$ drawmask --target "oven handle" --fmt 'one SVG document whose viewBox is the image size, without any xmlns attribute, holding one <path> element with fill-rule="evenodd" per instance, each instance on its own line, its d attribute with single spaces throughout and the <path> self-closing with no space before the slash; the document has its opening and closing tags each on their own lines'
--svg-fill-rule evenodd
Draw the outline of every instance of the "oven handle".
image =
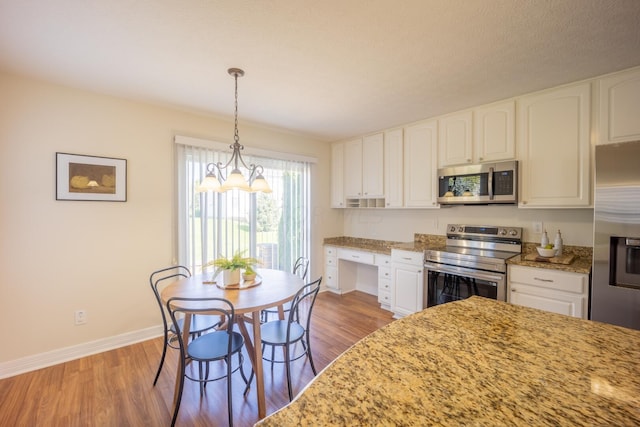
<svg viewBox="0 0 640 427">
<path fill-rule="evenodd" d="M 500 275 L 493 275 L 489 273 L 477 270 L 440 264 L 425 262 L 424 267 L 428 270 L 437 272 L 454 274 L 456 275 L 485 280 L 492 282 L 500 283 L 504 281 L 504 276 Z"/>
</svg>

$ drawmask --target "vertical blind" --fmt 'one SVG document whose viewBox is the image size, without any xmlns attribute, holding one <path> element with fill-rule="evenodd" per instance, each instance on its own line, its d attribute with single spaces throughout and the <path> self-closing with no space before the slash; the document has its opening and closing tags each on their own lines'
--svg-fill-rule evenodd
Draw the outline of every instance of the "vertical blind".
<svg viewBox="0 0 640 427">
<path fill-rule="evenodd" d="M 177 154 L 178 210 L 178 262 L 198 273 L 206 263 L 220 257 L 230 257 L 239 252 L 246 256 L 251 256 L 260 260 L 258 267 L 291 271 L 294 262 L 300 256 L 309 257 L 310 245 L 310 162 L 295 160 L 282 160 L 261 156 L 241 155 L 247 164 L 258 164 L 264 167 L 263 175 L 272 189 L 273 193 L 249 193 L 237 190 L 231 190 L 224 193 L 198 192 L 197 187 L 206 175 L 208 163 L 227 162 L 233 153 L 230 149 L 220 150 L 176 143 Z M 247 179 L 249 172 L 242 170 Z"/>
</svg>

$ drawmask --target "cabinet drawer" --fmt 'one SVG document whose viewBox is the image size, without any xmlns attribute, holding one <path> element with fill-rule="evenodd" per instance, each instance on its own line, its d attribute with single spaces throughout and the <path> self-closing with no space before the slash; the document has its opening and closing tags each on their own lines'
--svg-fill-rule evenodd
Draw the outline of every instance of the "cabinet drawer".
<svg viewBox="0 0 640 427">
<path fill-rule="evenodd" d="M 336 257 L 337 255 L 337 248 L 332 246 L 325 246 L 324 248 L 324 252 L 325 258 L 330 257 Z"/>
<path fill-rule="evenodd" d="M 348 249 L 339 248 L 337 252 L 338 254 L 337 258 L 355 262 L 367 264 L 374 264 L 374 254 L 369 252 L 360 251 Z"/>
<path fill-rule="evenodd" d="M 390 267 L 391 265 L 391 257 L 387 255 L 375 254 L 375 260 L 374 258 L 375 264 L 379 267 Z"/>
<path fill-rule="evenodd" d="M 386 280 L 391 280 L 392 274 L 392 270 L 390 266 L 388 267 L 383 267 L 379 266 L 378 269 L 378 279 L 379 281 Z"/>
<path fill-rule="evenodd" d="M 323 283 L 329 288 L 333 289 L 337 289 L 338 287 L 337 276 L 337 268 L 333 266 L 325 266 L 325 276 L 323 279 Z"/>
<path fill-rule="evenodd" d="M 378 292 L 380 295 L 380 292 L 390 292 L 391 290 L 391 280 L 387 280 L 379 279 L 378 284 Z"/>
<path fill-rule="evenodd" d="M 509 281 L 512 283 L 520 283 L 568 292 L 583 294 L 588 292 L 588 275 L 584 274 L 564 272 L 539 268 L 512 266 L 509 270 Z"/>
<path fill-rule="evenodd" d="M 383 292 L 379 291 L 378 294 L 378 302 L 381 304 L 386 305 L 390 305 L 391 303 L 391 296 L 390 292 Z"/>
<path fill-rule="evenodd" d="M 393 249 L 392 252 L 392 262 L 396 263 L 395 262 L 422 266 L 424 262 L 424 253 L 422 252 L 407 251 L 401 250 L 397 250 Z"/>
</svg>

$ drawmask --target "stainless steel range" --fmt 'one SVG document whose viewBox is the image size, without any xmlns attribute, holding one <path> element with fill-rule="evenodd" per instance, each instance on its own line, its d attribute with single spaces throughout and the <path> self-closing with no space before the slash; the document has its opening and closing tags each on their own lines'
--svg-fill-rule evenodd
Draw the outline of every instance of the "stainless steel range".
<svg viewBox="0 0 640 427">
<path fill-rule="evenodd" d="M 516 227 L 466 225 L 458 224 L 448 224 L 447 230 L 446 248 L 425 250 L 425 281 L 428 307 L 477 295 L 506 302 L 507 270 L 506 260 L 522 252 L 522 228 Z"/>
</svg>

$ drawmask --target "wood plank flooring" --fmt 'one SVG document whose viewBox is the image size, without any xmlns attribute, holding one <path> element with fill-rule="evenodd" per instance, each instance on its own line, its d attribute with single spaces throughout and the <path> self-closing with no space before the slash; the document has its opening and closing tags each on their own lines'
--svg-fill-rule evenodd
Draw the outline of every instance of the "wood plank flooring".
<svg viewBox="0 0 640 427">
<path fill-rule="evenodd" d="M 118 426 L 169 426 L 171 418 L 171 408 L 177 364 L 177 352 L 169 349 L 166 362 L 156 386 L 152 385 L 162 348 L 162 339 L 158 338 L 6 379 L 0 381 L 0 426 Z M 354 292 L 341 296 L 325 292 L 318 295 L 313 314 L 311 340 L 315 365 L 319 372 L 355 342 L 393 320 L 390 312 L 380 309 L 376 297 L 360 292 Z M 204 396 L 200 398 L 198 384 L 186 380 L 177 426 L 214 426 L 227 424 L 226 380 L 214 382 L 208 385 Z M 258 420 L 255 381 L 246 398 L 242 395 L 244 384 L 236 372 L 233 376 L 233 402 L 234 422 L 236 426 L 251 426 Z M 285 373 L 281 364 L 275 364 L 273 368 L 265 361 L 265 387 L 267 398 L 267 415 L 288 404 Z M 308 361 L 304 358 L 292 363 L 292 378 L 294 395 L 301 390 L 313 377 Z M 245 367 L 250 372 L 250 364 L 246 356 Z"/>
</svg>

